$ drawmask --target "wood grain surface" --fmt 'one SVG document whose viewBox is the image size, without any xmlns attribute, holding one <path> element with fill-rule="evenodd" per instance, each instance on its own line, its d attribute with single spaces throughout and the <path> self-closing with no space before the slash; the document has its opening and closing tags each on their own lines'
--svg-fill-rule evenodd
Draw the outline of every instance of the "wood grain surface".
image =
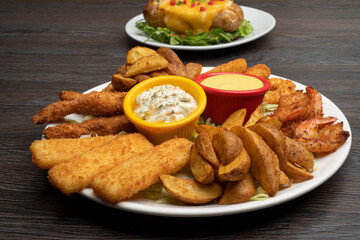
<svg viewBox="0 0 360 240">
<path fill-rule="evenodd" d="M 62 90 L 84 91 L 110 80 L 116 69 L 125 62 L 126 53 L 132 47 L 139 44 L 126 35 L 124 28 L 127 21 L 142 12 L 147 0 L 66 1 L 22 0 L 17 1 L 1 0 L 0 5 L 0 155 L 0 239 L 204 239 L 360 239 L 360 181 L 359 177 L 360 169 L 360 123 L 360 0 L 307 0 L 301 1 L 279 0 L 244 0 L 239 4 L 263 10 L 273 15 L 277 22 L 273 31 L 258 40 L 232 48 L 204 52 L 176 51 L 184 63 L 197 62 L 207 66 L 214 66 L 239 57 L 245 58 L 250 66 L 259 63 L 267 64 L 273 73 L 313 87 L 333 101 L 343 111 L 351 126 L 353 142 L 351 150 L 343 166 L 326 182 L 314 190 L 298 198 L 274 207 L 246 213 L 219 217 L 199 218 L 172 218 L 143 215 L 114 209 L 94 202 L 76 194 L 67 197 L 48 184 L 46 171 L 39 169 L 32 164 L 29 146 L 35 140 L 40 139 L 44 125 L 35 126 L 30 119 L 43 107 L 57 100 L 58 92 Z"/>
</svg>

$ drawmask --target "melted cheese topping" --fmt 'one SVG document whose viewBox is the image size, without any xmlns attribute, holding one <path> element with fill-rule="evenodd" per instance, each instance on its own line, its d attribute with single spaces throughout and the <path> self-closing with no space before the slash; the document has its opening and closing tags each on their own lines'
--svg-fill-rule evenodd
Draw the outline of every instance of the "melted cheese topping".
<svg viewBox="0 0 360 240">
<path fill-rule="evenodd" d="M 258 89 L 264 86 L 263 82 L 257 78 L 251 76 L 236 74 L 221 74 L 223 75 L 218 75 L 212 76 L 202 81 L 201 84 L 205 86 L 217 89 L 228 90 L 251 90 Z"/>
<path fill-rule="evenodd" d="M 160 9 L 163 9 L 164 13 L 164 22 L 167 27 L 175 32 L 184 34 L 188 30 L 193 30 L 192 33 L 194 35 L 203 32 L 209 32 L 211 26 L 213 21 L 219 12 L 223 9 L 231 5 L 233 1 L 231 0 L 212 0 L 198 1 L 200 0 L 193 1 L 191 0 L 181 1 L 180 0 L 181 4 L 170 4 L 174 0 L 161 0 L 159 6 Z M 179 0 L 174 1 L 177 3 L 180 1 Z"/>
</svg>

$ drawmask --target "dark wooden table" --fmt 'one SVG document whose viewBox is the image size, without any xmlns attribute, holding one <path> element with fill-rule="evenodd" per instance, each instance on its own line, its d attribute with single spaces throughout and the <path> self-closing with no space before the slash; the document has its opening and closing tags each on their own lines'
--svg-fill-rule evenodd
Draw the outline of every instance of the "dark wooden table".
<svg viewBox="0 0 360 240">
<path fill-rule="evenodd" d="M 127 51 L 138 43 L 130 39 L 123 28 L 129 19 L 141 13 L 146 0 L 68 1 L 14 1 L 2 0 L 0 4 L 0 149 L 0 239 L 156 239 L 160 238 L 173 239 L 179 238 L 210 239 L 258 238 L 281 239 L 360 239 L 360 178 L 359 119 L 360 105 L 360 2 L 355 0 L 336 1 L 314 0 L 297 1 L 279 0 L 254 1 L 245 0 L 240 4 L 266 11 L 276 17 L 277 23 L 273 31 L 258 40 L 232 48 L 206 52 L 176 51 L 185 63 L 194 61 L 207 66 L 213 66 L 240 57 L 245 58 L 250 66 L 259 63 L 267 64 L 275 74 L 312 86 L 329 98 L 344 112 L 351 126 L 353 140 L 351 150 L 343 166 L 326 182 L 311 192 L 283 204 L 257 211 L 220 217 L 196 218 L 173 218 L 144 215 L 118 210 L 96 203 L 77 194 L 67 197 L 48 184 L 46 171 L 39 169 L 32 164 L 28 146 L 34 141 L 41 138 L 42 125 L 36 127 L 30 120 L 41 108 L 57 100 L 57 93 L 62 90 L 73 90 L 81 92 L 110 80 L 113 73 L 124 62 Z"/>
</svg>

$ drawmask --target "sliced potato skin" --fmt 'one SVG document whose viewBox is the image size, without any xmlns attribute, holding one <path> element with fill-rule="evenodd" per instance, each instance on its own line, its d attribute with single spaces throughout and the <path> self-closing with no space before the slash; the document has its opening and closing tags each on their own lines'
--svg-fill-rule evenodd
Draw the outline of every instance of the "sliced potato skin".
<svg viewBox="0 0 360 240">
<path fill-rule="evenodd" d="M 290 179 L 292 179 L 297 182 L 300 182 L 312 179 L 314 176 L 310 173 L 303 169 L 296 166 L 290 162 L 287 162 L 287 167 L 284 172 Z"/>
<path fill-rule="evenodd" d="M 194 177 L 199 183 L 208 184 L 214 181 L 214 171 L 212 167 L 198 152 L 194 144 L 191 148 L 190 151 L 190 156 L 189 163 L 191 171 Z"/>
<path fill-rule="evenodd" d="M 243 147 L 243 144 L 241 139 L 237 136 L 229 131 L 220 131 L 213 136 L 212 144 L 215 152 L 223 165 L 226 165 L 232 162 L 240 153 Z"/>
<path fill-rule="evenodd" d="M 236 126 L 231 129 L 231 131 L 243 140 L 244 146 L 250 157 L 251 161 L 250 173 L 259 183 L 266 192 L 271 196 L 275 196 L 279 189 L 279 182 L 280 174 L 279 161 L 276 155 L 260 136 L 253 131 L 245 127 Z"/>
<path fill-rule="evenodd" d="M 253 179 L 250 173 L 247 173 L 243 179 L 239 181 L 235 181 L 229 182 L 227 183 L 223 194 L 219 200 L 218 203 L 219 205 L 232 204 L 245 202 L 251 198 L 254 195 L 255 191 L 255 187 Z"/>
<path fill-rule="evenodd" d="M 195 125 L 195 129 L 198 134 L 204 131 L 207 131 L 210 137 L 211 142 L 212 141 L 214 134 L 218 133 L 218 132 L 226 130 L 225 128 L 212 126 L 211 125 L 201 124 L 199 125 Z"/>
<path fill-rule="evenodd" d="M 201 204 L 209 202 L 221 196 L 223 192 L 223 188 L 221 184 L 214 182 L 210 184 L 203 184 L 199 183 L 195 180 L 189 179 L 185 179 L 169 175 L 164 174 L 159 177 L 164 187 L 168 193 L 178 200 L 190 204 Z"/>
</svg>

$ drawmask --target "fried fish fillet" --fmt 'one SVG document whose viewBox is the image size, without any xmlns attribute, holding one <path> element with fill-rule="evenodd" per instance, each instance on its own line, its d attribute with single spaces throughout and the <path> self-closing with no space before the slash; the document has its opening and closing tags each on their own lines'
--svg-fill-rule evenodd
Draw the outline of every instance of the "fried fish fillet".
<svg viewBox="0 0 360 240">
<path fill-rule="evenodd" d="M 96 176 L 113 168 L 120 164 L 126 156 L 145 151 L 150 151 L 154 146 L 142 134 L 134 133 L 130 134 L 119 135 L 114 139 L 96 147 L 94 147 L 90 150 L 81 154 L 76 155 L 68 161 L 60 163 L 51 168 L 48 173 L 48 179 L 52 185 L 61 190 L 64 194 L 69 195 L 75 192 L 77 192 L 88 186 Z"/>
<path fill-rule="evenodd" d="M 42 124 L 48 122 L 55 122 L 70 114 L 74 113 L 86 115 L 99 116 L 109 116 L 118 115 L 123 113 L 123 101 L 127 92 L 98 92 L 94 91 L 87 94 L 83 94 L 75 99 L 63 101 L 59 101 L 51 104 L 41 110 L 38 115 L 33 116 L 32 120 L 36 124 Z"/>
<path fill-rule="evenodd" d="M 76 154 L 80 154 L 90 150 L 91 148 L 95 147 L 112 140 L 117 137 L 115 135 L 107 135 L 109 136 L 94 137 L 74 139 L 57 139 L 41 140 L 37 140 L 32 143 L 30 147 L 30 151 L 32 155 L 33 164 L 42 169 L 49 169 L 57 164 L 68 160 L 73 158 Z"/>
<path fill-rule="evenodd" d="M 174 138 L 154 147 L 153 149 L 124 157 L 122 162 L 115 168 L 96 177 L 91 184 L 91 186 L 97 196 L 110 202 L 118 202 L 127 198 L 129 198 L 140 191 L 159 181 L 159 176 L 163 174 L 173 174 L 177 172 L 187 165 L 189 161 L 190 149 L 193 143 L 187 139 L 181 138 Z"/>
<path fill-rule="evenodd" d="M 43 134 L 46 139 L 59 138 L 78 138 L 83 135 L 102 136 L 113 134 L 117 134 L 123 131 L 128 132 L 126 133 L 134 132 L 136 129 L 133 123 L 129 121 L 125 115 L 118 115 L 110 117 L 103 117 L 95 118 L 79 123 L 72 124 L 68 123 L 64 123 L 53 127 L 49 127 L 43 130 Z"/>
<path fill-rule="evenodd" d="M 254 66 L 247 69 L 245 73 L 248 74 L 254 75 L 262 78 L 267 79 L 269 78 L 271 74 L 271 70 L 264 64 L 258 64 Z"/>
</svg>

